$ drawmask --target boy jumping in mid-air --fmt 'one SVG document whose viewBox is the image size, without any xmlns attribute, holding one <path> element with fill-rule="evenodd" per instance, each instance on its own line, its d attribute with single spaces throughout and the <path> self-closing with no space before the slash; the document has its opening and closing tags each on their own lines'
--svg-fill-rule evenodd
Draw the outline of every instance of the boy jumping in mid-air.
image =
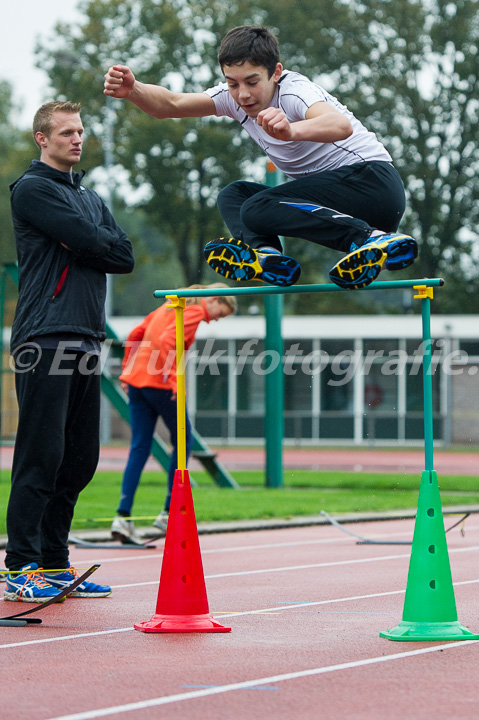
<svg viewBox="0 0 479 720">
<path fill-rule="evenodd" d="M 254 182 L 236 181 L 224 188 L 218 195 L 218 208 L 233 237 L 214 240 L 205 246 L 205 259 L 215 271 L 228 278 L 239 281 L 260 280 L 277 286 L 289 286 L 299 279 L 301 271 L 298 261 L 283 254 L 279 235 L 299 237 L 339 251 L 344 255 L 328 273 L 332 281 L 343 288 L 362 288 L 374 281 L 382 269 L 399 270 L 411 265 L 417 256 L 417 244 L 411 236 L 396 233 L 405 208 L 404 186 L 388 152 L 373 133 L 368 131 L 344 105 L 318 85 L 298 73 L 285 70 L 279 61 L 279 50 L 276 38 L 265 27 L 243 26 L 228 31 L 221 44 L 218 58 L 226 81 L 201 93 L 174 93 L 163 87 L 138 82 L 128 67 L 119 65 L 111 67 L 105 76 L 105 94 L 119 98 L 127 98 L 148 114 L 158 118 L 225 116 L 235 119 L 290 181 L 273 188 Z"/>
</svg>

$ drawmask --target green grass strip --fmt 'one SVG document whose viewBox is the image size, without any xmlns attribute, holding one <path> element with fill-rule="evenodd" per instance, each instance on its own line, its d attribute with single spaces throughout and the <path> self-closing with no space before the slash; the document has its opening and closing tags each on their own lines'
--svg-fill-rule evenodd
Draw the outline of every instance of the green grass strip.
<svg viewBox="0 0 479 720">
<path fill-rule="evenodd" d="M 236 490 L 218 488 L 204 471 L 190 473 L 199 486 L 193 490 L 196 517 L 198 522 L 251 520 L 318 515 L 323 509 L 330 514 L 398 510 L 416 510 L 421 474 L 342 472 L 299 470 L 287 470 L 284 475 L 285 488 L 264 488 L 264 471 L 238 471 L 233 474 L 242 489 Z M 72 529 L 108 528 L 115 513 L 119 498 L 122 473 L 117 471 L 98 471 L 91 483 L 81 494 L 76 509 Z M 137 526 L 148 526 L 163 507 L 166 490 L 166 473 L 149 471 L 143 474 L 137 493 L 133 510 Z M 442 506 L 479 504 L 478 477 L 450 475 L 439 477 Z M 3 510 L 0 520 L 0 534 L 6 534 L 5 512 L 9 491 L 9 473 L 2 473 L 0 485 L 0 503 Z"/>
</svg>

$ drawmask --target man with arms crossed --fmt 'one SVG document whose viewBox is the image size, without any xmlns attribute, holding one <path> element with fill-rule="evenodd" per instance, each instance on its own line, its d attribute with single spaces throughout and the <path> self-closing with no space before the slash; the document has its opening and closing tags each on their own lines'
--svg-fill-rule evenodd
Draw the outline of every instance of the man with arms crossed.
<svg viewBox="0 0 479 720">
<path fill-rule="evenodd" d="M 41 155 L 11 187 L 11 206 L 19 269 L 19 295 L 11 338 L 11 352 L 15 361 L 15 377 L 19 416 L 12 470 L 12 486 L 7 512 L 8 541 L 5 561 L 9 572 L 4 593 L 5 601 L 46 602 L 76 580 L 76 571 L 69 564 L 68 536 L 78 495 L 92 479 L 97 466 L 99 451 L 100 381 L 99 367 L 101 343 L 105 338 L 106 273 L 130 273 L 134 266 L 131 243 L 96 192 L 82 186 L 83 174 L 73 170 L 81 159 L 84 129 L 81 120 L 79 103 L 53 102 L 42 106 L 34 117 L 33 134 Z M 105 597 L 111 593 L 111 587 L 85 581 L 72 592 L 73 597 Z"/>
</svg>

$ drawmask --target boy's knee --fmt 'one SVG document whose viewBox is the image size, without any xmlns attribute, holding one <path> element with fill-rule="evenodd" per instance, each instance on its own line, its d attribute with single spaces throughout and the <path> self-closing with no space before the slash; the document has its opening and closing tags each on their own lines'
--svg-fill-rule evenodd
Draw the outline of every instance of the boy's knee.
<svg viewBox="0 0 479 720">
<path fill-rule="evenodd" d="M 244 181 L 234 181 L 221 189 L 217 197 L 217 205 L 221 213 L 222 207 L 228 207 L 233 200 L 237 200 L 238 198 L 243 196 L 243 189 Z"/>
</svg>

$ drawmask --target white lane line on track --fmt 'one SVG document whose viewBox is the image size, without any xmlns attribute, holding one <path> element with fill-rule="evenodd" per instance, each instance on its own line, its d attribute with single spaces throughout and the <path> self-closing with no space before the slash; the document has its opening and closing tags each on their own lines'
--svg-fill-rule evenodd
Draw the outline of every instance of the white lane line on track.
<svg viewBox="0 0 479 720">
<path fill-rule="evenodd" d="M 350 670 L 371 665 L 399 660 L 476 644 L 477 640 L 461 641 L 393 654 L 353 661 L 266 677 L 183 693 L 109 707 L 50 718 L 47 720 L 93 720 L 97 718 L 170 704 L 241 690 L 308 677 L 312 677 L 345 670 Z"/>
<path fill-rule="evenodd" d="M 371 558 L 364 558 L 352 560 L 340 561 L 312 564 L 289 566 L 283 566 L 276 568 L 266 568 L 225 573 L 221 573 L 205 575 L 206 580 L 211 579 L 246 576 L 261 574 L 284 572 L 294 571 L 308 569 L 313 569 L 366 563 L 408 558 L 410 553 L 387 556 L 383 556 Z M 128 588 L 158 584 L 158 580 L 154 581 L 138 582 L 128 584 L 112 585 L 112 589 Z"/>
<path fill-rule="evenodd" d="M 223 548 L 201 549 L 202 555 L 253 551 L 264 549 L 271 549 L 303 546 L 326 545 L 340 543 L 352 543 L 352 537 L 338 537 L 313 540 L 273 543 L 269 543 L 250 545 L 234 546 Z M 114 557 L 109 557 L 97 559 L 93 557 L 95 562 L 102 563 L 113 563 L 162 558 L 163 553 L 152 553 L 145 551 L 141 555 Z M 412 540 L 412 531 L 400 531 L 402 532 L 370 534 L 371 539 L 388 541 L 392 538 L 407 537 Z M 75 561 L 77 565 L 86 564 L 92 561 L 92 554 L 87 558 Z M 479 526 L 475 526 L 468 528 L 471 531 L 479 528 Z M 75 548 L 80 551 L 82 548 Z"/>
<path fill-rule="evenodd" d="M 280 606 L 258 610 L 250 610 L 250 611 L 226 613 L 216 612 L 214 616 L 223 619 L 231 617 L 235 617 L 245 615 L 251 615 L 269 612 L 280 612 L 290 610 L 294 610 L 305 607 L 317 606 L 331 604 L 384 597 L 402 594 L 405 594 L 406 590 L 401 588 L 401 590 L 389 591 L 349 597 L 299 603 L 290 603 Z M 454 587 L 465 585 L 479 583 L 479 579 L 475 579 L 453 583 Z"/>
<path fill-rule="evenodd" d="M 267 613 L 306 607 L 331 603 L 344 602 L 379 597 L 404 593 L 406 590 L 398 590 L 389 592 L 372 594 L 320 601 L 314 601 L 262 609 L 228 613 L 216 613 L 214 614 L 224 618 Z M 132 626 L 127 628 L 117 628 L 110 630 L 99 631 L 90 633 L 76 634 L 58 637 L 4 644 L 0 645 L 0 649 L 2 649 L 32 645 L 87 637 L 94 637 L 128 631 L 134 629 Z"/>
<path fill-rule="evenodd" d="M 397 595 L 405 593 L 405 589 L 376 593 L 317 601 L 313 601 L 286 605 L 239 612 L 225 613 L 218 612 L 212 614 L 222 619 L 226 618 L 252 615 L 292 610 L 299 608 L 355 601 Z M 5 649 L 59 641 L 72 640 L 77 638 L 94 637 L 130 631 L 134 630 L 133 626 L 108 630 L 42 639 L 25 641 L 0 645 L 0 649 Z M 459 586 L 479 583 L 479 578 L 470 580 L 453 583 L 455 587 Z"/>
<path fill-rule="evenodd" d="M 205 575 L 205 579 L 212 579 L 254 575 L 258 574 L 284 572 L 308 569 L 312 569 L 369 563 L 409 558 L 411 552 L 392 555 L 376 556 L 374 557 L 312 564 L 289 566 L 283 566 L 276 568 L 267 568 L 234 572 Z M 158 581 L 147 581 L 124 584 L 112 585 L 113 589 L 145 586 L 157 584 Z M 475 551 L 479 550 L 479 546 L 473 546 L 466 548 L 458 548 L 449 550 L 449 553 L 459 553 Z"/>
<path fill-rule="evenodd" d="M 252 551 L 264 549 L 270 549 L 302 546 L 331 544 L 347 542 L 351 542 L 351 538 L 341 537 L 336 538 L 306 541 L 281 543 L 268 543 L 256 545 L 233 546 L 226 548 L 201 549 L 202 555 L 234 552 L 239 551 Z M 140 559 L 162 558 L 163 553 L 151 553 L 145 552 L 140 555 L 111 558 L 111 557 L 95 560 L 96 562 L 101 563 L 128 561 L 137 561 Z M 91 555 L 88 559 L 78 560 L 76 564 L 91 562 Z M 411 534 L 409 533 L 400 533 L 403 534 Z"/>
<path fill-rule="evenodd" d="M 129 627 L 125 628 L 117 628 L 110 630 L 98 631 L 91 633 L 85 633 L 56 637 L 25 641 L 23 642 L 11 643 L 0 645 L 0 649 L 12 648 L 17 647 L 47 643 L 82 638 L 114 634 L 133 630 L 135 628 Z"/>
<path fill-rule="evenodd" d="M 284 572 L 331 567 L 335 567 L 393 560 L 398 559 L 405 559 L 410 557 L 410 552 L 393 555 L 388 555 L 340 561 L 292 566 L 283 566 L 276 568 L 267 568 L 234 572 L 205 575 L 205 580 L 232 577 L 248 576 L 260 574 Z M 158 585 L 158 580 L 150 581 L 129 583 L 112 585 L 112 589 L 121 589 L 134 588 Z M 472 546 L 467 548 L 457 548 L 449 550 L 449 554 L 454 553 L 461 553 L 475 551 L 479 550 L 479 546 Z"/>
</svg>

